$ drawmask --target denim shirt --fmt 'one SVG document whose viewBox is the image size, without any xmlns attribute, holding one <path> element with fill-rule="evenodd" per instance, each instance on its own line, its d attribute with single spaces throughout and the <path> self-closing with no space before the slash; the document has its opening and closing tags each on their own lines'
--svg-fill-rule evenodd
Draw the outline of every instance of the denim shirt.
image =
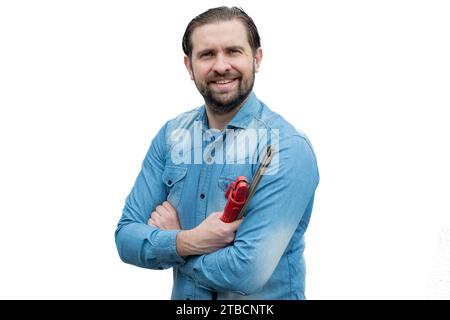
<svg viewBox="0 0 450 320">
<path fill-rule="evenodd" d="M 182 114 L 166 123 L 154 138 L 143 162 L 141 170 L 127 199 L 115 235 L 118 252 L 123 262 L 150 269 L 162 269 L 173 268 L 174 282 L 171 299 L 299 299 L 304 299 L 305 284 L 304 237 L 312 211 L 315 191 L 319 181 L 316 159 L 310 143 L 305 134 L 297 130 L 279 115 L 273 112 L 252 93 L 223 131 L 214 133 L 209 128 L 204 106 Z M 156 206 L 167 200 L 177 211 L 182 229 L 191 229 L 197 226 L 212 212 L 222 211 L 227 201 L 224 194 L 228 185 L 239 176 L 246 176 L 250 183 L 268 144 L 276 151 L 268 170 L 262 178 L 254 195 L 250 202 L 243 222 L 237 231 L 234 243 L 212 253 L 184 258 L 178 255 L 176 249 L 176 235 L 180 230 L 161 230 L 147 224 L 149 216 Z"/>
</svg>

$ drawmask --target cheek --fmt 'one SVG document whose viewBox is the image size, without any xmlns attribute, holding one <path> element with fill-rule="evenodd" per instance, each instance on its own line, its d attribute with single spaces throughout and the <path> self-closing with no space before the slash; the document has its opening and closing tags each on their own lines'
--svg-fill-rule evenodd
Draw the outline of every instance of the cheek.
<svg viewBox="0 0 450 320">
<path fill-rule="evenodd" d="M 253 59 L 252 61 L 248 61 L 247 60 L 234 64 L 234 69 L 236 70 L 246 77 L 250 77 L 253 71 Z"/>
<path fill-rule="evenodd" d="M 201 65 L 195 65 L 193 69 L 193 76 L 195 76 L 196 80 L 199 81 L 204 81 L 211 69 L 207 64 L 203 64 Z"/>
</svg>

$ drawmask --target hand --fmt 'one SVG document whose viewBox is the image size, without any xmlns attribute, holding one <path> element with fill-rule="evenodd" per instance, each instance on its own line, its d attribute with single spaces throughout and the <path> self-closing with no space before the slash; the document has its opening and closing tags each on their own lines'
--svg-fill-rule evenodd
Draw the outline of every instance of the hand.
<svg viewBox="0 0 450 320">
<path fill-rule="evenodd" d="M 167 200 L 161 204 L 163 205 L 158 205 L 155 210 L 152 212 L 148 221 L 148 225 L 156 227 L 162 230 L 181 230 L 181 227 L 179 221 L 178 215 L 176 210 Z"/>
<path fill-rule="evenodd" d="M 195 228 L 190 230 L 182 231 L 177 235 L 177 251 L 180 256 L 197 255 L 213 252 L 227 246 L 234 241 L 236 231 L 242 222 L 242 218 L 230 223 L 226 223 L 221 220 L 222 212 L 215 212 L 210 215 L 199 225 Z"/>
</svg>

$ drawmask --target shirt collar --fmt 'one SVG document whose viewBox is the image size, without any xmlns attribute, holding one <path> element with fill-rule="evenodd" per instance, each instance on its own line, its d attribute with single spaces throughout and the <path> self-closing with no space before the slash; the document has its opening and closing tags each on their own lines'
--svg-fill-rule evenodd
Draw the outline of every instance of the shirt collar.
<svg viewBox="0 0 450 320">
<path fill-rule="evenodd" d="M 261 105 L 260 105 L 259 101 L 253 91 L 249 95 L 245 102 L 227 125 L 227 128 L 231 128 L 235 127 L 244 129 L 247 128 L 251 120 L 260 110 Z"/>
<path fill-rule="evenodd" d="M 227 128 L 243 128 L 243 129 L 247 128 L 253 116 L 260 111 L 260 104 L 258 99 L 252 90 L 245 102 L 227 125 Z M 204 128 L 208 128 L 208 124 L 206 112 L 204 104 L 200 109 L 197 118 L 198 121 L 202 121 Z"/>
<path fill-rule="evenodd" d="M 202 122 L 202 126 L 203 130 L 207 130 L 208 128 L 207 113 L 206 115 L 205 105 L 202 105 L 199 110 L 196 120 L 196 121 L 200 121 Z"/>
</svg>

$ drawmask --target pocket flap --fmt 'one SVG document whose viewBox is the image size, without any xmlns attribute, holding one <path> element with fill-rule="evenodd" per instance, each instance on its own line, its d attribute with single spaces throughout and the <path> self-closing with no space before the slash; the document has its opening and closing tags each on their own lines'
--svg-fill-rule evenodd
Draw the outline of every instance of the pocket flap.
<svg viewBox="0 0 450 320">
<path fill-rule="evenodd" d="M 229 184 L 235 180 L 235 178 L 233 178 L 225 176 L 220 176 L 219 179 L 218 184 L 220 189 L 225 192 L 228 187 Z"/>
<path fill-rule="evenodd" d="M 162 178 L 164 183 L 165 184 L 169 187 L 171 187 L 176 183 L 181 180 L 185 177 L 187 171 L 187 167 L 170 166 L 166 166 L 164 170 Z"/>
</svg>

